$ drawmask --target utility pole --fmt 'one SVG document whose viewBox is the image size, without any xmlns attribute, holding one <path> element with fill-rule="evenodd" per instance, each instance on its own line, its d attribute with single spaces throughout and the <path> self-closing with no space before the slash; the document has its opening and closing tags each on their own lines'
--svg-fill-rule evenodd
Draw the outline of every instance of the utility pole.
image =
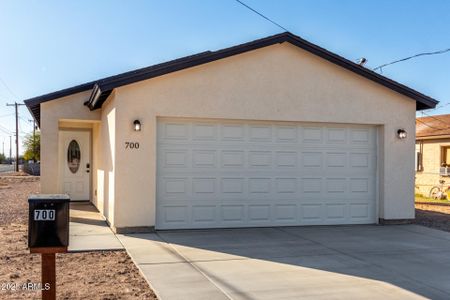
<svg viewBox="0 0 450 300">
<path fill-rule="evenodd" d="M 9 159 L 11 165 L 12 163 L 12 136 L 9 136 L 10 140 L 9 156 Z"/>
<path fill-rule="evenodd" d="M 23 104 L 15 102 L 14 104 L 6 104 L 6 106 L 15 106 L 15 112 L 16 130 L 16 141 L 15 139 L 16 145 L 16 156 L 15 171 L 18 172 L 19 170 L 19 144 L 18 125 L 18 106 L 22 105 L 26 105 L 24 104 Z"/>
</svg>

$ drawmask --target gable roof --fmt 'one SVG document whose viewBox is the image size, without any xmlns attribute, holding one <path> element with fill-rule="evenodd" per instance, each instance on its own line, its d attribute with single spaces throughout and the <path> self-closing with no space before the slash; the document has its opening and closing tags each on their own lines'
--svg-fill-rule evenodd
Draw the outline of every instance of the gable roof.
<svg viewBox="0 0 450 300">
<path fill-rule="evenodd" d="M 288 42 L 302 49 L 375 82 L 406 96 L 416 101 L 416 110 L 434 108 L 438 101 L 417 91 L 368 69 L 303 39 L 289 32 L 285 32 L 271 36 L 235 46 L 216 51 L 208 51 L 143 68 L 108 77 L 51 93 L 28 99 L 24 101 L 30 111 L 40 125 L 40 104 L 49 101 L 80 92 L 91 90 L 91 94 L 89 100 L 84 103 L 89 109 L 94 110 L 100 108 L 115 88 L 188 68 L 257 49 L 280 43 Z"/>
<path fill-rule="evenodd" d="M 446 114 L 444 115 L 439 115 L 423 117 L 416 118 L 416 139 L 427 138 L 438 138 L 444 136 L 450 139 L 450 114 Z"/>
</svg>

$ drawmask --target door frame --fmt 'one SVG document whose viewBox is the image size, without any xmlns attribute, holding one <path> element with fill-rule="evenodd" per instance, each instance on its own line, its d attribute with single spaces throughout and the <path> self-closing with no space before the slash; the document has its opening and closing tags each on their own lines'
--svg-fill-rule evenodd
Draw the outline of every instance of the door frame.
<svg viewBox="0 0 450 300">
<path fill-rule="evenodd" d="M 85 200 L 71 200 L 71 202 L 92 202 L 93 198 L 93 163 L 94 159 L 93 154 L 93 129 L 91 128 L 79 128 L 63 127 L 59 127 L 58 130 L 58 149 L 61 150 L 63 149 L 59 149 L 60 145 L 59 134 L 62 131 L 77 131 L 88 132 L 90 133 L 89 144 L 90 161 L 89 184 L 89 199 Z M 60 153 L 58 150 L 58 186 L 59 192 L 62 192 L 62 184 L 61 180 L 62 176 L 61 171 L 61 163 L 59 155 Z"/>
</svg>

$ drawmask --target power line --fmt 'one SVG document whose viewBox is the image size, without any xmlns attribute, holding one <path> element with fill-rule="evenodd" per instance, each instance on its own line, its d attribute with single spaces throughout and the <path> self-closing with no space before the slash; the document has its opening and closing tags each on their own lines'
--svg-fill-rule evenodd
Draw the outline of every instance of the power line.
<svg viewBox="0 0 450 300">
<path fill-rule="evenodd" d="M 7 128 L 0 125 L 0 130 L 9 135 L 12 135 L 12 132 L 7 129 Z"/>
<path fill-rule="evenodd" d="M 2 83 L 11 95 L 16 98 L 19 99 L 19 98 L 9 87 L 4 80 L 0 77 L 0 82 L 2 82 Z"/>
<path fill-rule="evenodd" d="M 446 128 L 438 128 L 430 125 L 425 122 L 422 121 L 416 118 L 416 121 L 423 124 L 428 127 L 436 130 L 441 130 Z"/>
<path fill-rule="evenodd" d="M 444 121 L 443 120 L 436 117 L 432 115 L 430 115 L 422 111 L 421 113 L 424 115 L 425 115 L 442 123 L 448 126 L 450 126 L 450 123 L 448 123 Z M 445 128 L 441 128 L 444 129 L 448 129 L 449 127 Z"/>
<path fill-rule="evenodd" d="M 12 133 L 12 131 L 11 131 L 7 128 L 2 125 L 0 125 L 0 129 L 1 128 L 5 131 L 9 131 L 7 132 Z"/>
<path fill-rule="evenodd" d="M 383 64 L 373 69 L 373 71 L 375 71 L 379 69 L 381 72 L 382 74 L 382 69 L 387 66 L 391 65 L 408 60 L 422 56 L 427 56 L 434 55 L 443 54 L 447 52 L 450 52 L 450 48 L 449 48 L 441 50 L 432 52 L 425 52 L 416 54 L 408 57 L 393 61 L 389 63 Z M 237 1 L 239 0 L 235 0 Z"/>
<path fill-rule="evenodd" d="M 442 130 L 449 129 L 450 127 L 450 123 L 448 123 L 444 121 L 443 120 L 431 115 L 427 114 L 422 111 L 422 115 L 425 115 L 446 125 L 447 125 L 446 127 L 442 127 L 440 128 L 433 126 L 432 126 L 421 120 L 416 118 L 416 122 L 417 121 L 421 123 L 430 128 L 437 130 Z"/>
<path fill-rule="evenodd" d="M 387 63 L 374 68 L 373 71 L 380 70 L 381 74 L 384 67 L 408 60 L 422 56 L 428 56 L 442 54 L 449 52 L 450 52 L 450 48 L 432 52 L 426 52 L 420 53 L 407 57 Z M 235 1 L 251 11 L 285 31 L 289 31 L 288 29 L 263 14 L 240 0 L 235 0 Z M 447 105 L 450 104 L 449 102 Z"/>
<path fill-rule="evenodd" d="M 29 123 L 29 120 L 24 118 L 25 117 L 23 117 L 19 115 L 19 119 L 20 119 L 19 121 L 21 121 L 25 122 L 26 125 L 32 128 L 33 128 L 33 125 Z M 20 122 L 19 122 L 19 126 L 20 126 Z"/>
<path fill-rule="evenodd" d="M 445 103 L 434 108 L 433 110 L 440 109 L 445 107 L 449 105 L 450 105 L 450 102 L 446 103 Z"/>
<path fill-rule="evenodd" d="M 7 100 L 5 99 L 10 97 L 2 90 L 0 90 L 0 96 L 1 98 Z"/>
<path fill-rule="evenodd" d="M 285 31 L 290 31 L 278 23 L 261 13 L 257 11 L 257 10 L 251 7 L 243 2 L 239 0 L 234 0 L 237 2 L 248 9 L 260 16 L 266 20 L 270 22 L 276 26 L 284 30 Z"/>
<path fill-rule="evenodd" d="M 15 114 L 13 113 L 9 113 L 11 114 L 1 115 L 0 118 L 11 116 Z"/>
<path fill-rule="evenodd" d="M 0 132 L 1 131 L 6 134 L 8 135 L 6 136 L 9 136 L 13 134 L 7 131 L 2 128 L 0 128 Z"/>
</svg>

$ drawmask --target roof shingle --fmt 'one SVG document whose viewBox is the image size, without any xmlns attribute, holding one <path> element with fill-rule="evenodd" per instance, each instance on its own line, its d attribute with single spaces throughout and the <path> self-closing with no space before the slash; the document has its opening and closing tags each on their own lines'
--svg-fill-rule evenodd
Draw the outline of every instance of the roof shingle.
<svg viewBox="0 0 450 300">
<path fill-rule="evenodd" d="M 443 115 L 439 115 L 423 117 L 416 118 L 416 138 L 427 137 L 450 135 L 450 114 Z"/>
</svg>

